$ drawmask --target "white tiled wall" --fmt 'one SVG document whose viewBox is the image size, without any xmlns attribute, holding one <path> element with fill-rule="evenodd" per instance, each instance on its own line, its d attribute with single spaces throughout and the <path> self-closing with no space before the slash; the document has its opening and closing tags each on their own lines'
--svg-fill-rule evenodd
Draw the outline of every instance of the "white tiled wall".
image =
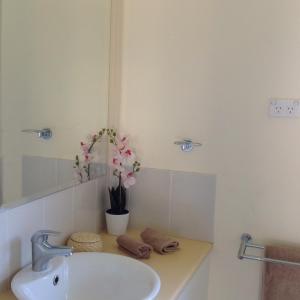
<svg viewBox="0 0 300 300">
<path fill-rule="evenodd" d="M 214 241 L 214 210 L 216 183 L 216 175 L 187 172 L 162 170 L 149 168 L 145 168 L 137 175 L 137 184 L 128 190 L 128 205 L 130 212 L 130 226 L 135 227 L 144 227 L 149 226 L 157 229 L 166 231 L 189 238 L 210 241 Z"/>
<path fill-rule="evenodd" d="M 160 230 L 169 229 L 170 221 L 170 213 L 169 215 L 170 207 L 169 198 L 170 176 L 170 172 L 165 170 L 144 169 L 137 175 L 137 183 L 132 188 L 128 190 L 128 201 L 127 201 L 130 212 L 130 226 L 137 227 L 148 226 Z"/>
<path fill-rule="evenodd" d="M 66 186 L 74 184 L 75 177 L 74 176 L 74 160 L 62 159 L 23 155 L 22 159 L 22 195 L 25 197 L 33 195 L 37 193 L 48 191 L 54 188 L 58 189 L 62 186 Z M 94 178 L 106 175 L 106 164 L 98 163 L 92 163 L 91 166 L 91 178 Z"/>
<path fill-rule="evenodd" d="M 2 157 L 0 157 L 0 205 L 2 204 L 3 198 L 3 190 L 2 186 L 3 182 L 2 177 L 3 168 L 2 163 Z"/>
<path fill-rule="evenodd" d="M 54 194 L 19 207 L 6 211 L 0 212 L 0 288 L 3 289 L 7 288 L 12 275 L 25 265 L 31 262 L 31 247 L 30 238 L 35 231 L 43 229 L 50 229 L 60 231 L 62 234 L 56 239 L 51 240 L 55 243 L 63 243 L 70 234 L 75 231 L 92 231 L 96 232 L 100 230 L 103 222 L 102 218 L 103 212 L 103 195 L 105 191 L 106 177 L 104 176 L 100 178 Z"/>
<path fill-rule="evenodd" d="M 63 243 L 72 232 L 79 231 L 99 231 L 104 225 L 104 202 L 107 196 L 107 177 L 103 176 L 98 179 L 65 190 L 7 211 L 0 212 L 0 290 L 8 287 L 9 281 L 14 273 L 31 261 L 31 247 L 30 238 L 35 231 L 43 229 L 49 229 L 56 230 L 62 233 L 58 238 L 52 239 L 53 243 Z M 216 179 L 215 175 L 144 168 L 138 175 L 137 184 L 128 190 L 128 206 L 130 210 L 130 227 L 144 227 L 148 226 L 190 238 L 204 240 L 213 241 L 215 191 Z"/>
<path fill-rule="evenodd" d="M 7 240 L 7 236 L 6 231 L 7 233 L 6 215 L 4 214 L 0 214 L 0 252 L 1 256 L 0 261 L 0 281 L 1 283 L 0 288 L 2 289 L 3 287 L 6 283 L 7 276 L 10 272 L 9 258 L 10 256 L 10 248 L 8 245 Z"/>
<path fill-rule="evenodd" d="M 39 192 L 46 191 L 54 187 L 58 186 L 57 165 L 57 160 L 52 158 L 32 156 L 23 156 L 22 159 L 22 195 L 26 197 L 34 194 Z M 71 173 L 73 170 L 71 166 L 70 171 L 65 173 Z M 71 183 L 72 179 L 68 182 Z M 30 176 L 27 175 L 30 174 Z"/>
</svg>

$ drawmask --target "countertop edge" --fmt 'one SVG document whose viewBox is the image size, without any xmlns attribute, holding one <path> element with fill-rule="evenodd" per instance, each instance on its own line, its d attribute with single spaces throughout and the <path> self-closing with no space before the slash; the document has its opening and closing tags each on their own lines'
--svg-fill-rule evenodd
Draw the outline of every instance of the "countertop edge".
<svg viewBox="0 0 300 300">
<path fill-rule="evenodd" d="M 174 293 L 174 297 L 171 299 L 169 300 L 176 300 L 177 298 L 184 289 L 188 283 L 194 275 L 197 270 L 203 263 L 208 257 L 212 251 L 213 247 L 213 244 L 208 242 L 211 246 L 207 253 L 202 257 L 198 259 L 194 266 L 191 270 L 190 274 L 184 279 L 175 291 Z"/>
</svg>

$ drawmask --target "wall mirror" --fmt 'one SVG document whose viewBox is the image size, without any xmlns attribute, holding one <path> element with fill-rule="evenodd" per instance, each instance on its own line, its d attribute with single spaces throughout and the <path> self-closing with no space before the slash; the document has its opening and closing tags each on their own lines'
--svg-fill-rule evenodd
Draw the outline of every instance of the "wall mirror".
<svg viewBox="0 0 300 300">
<path fill-rule="evenodd" d="M 75 155 L 80 153 L 80 142 L 90 134 L 97 132 L 107 125 L 110 27 L 110 0 L 1 0 L 1 57 L 0 146 L 1 150 L 0 169 L 0 203 L 3 210 L 63 189 L 77 183 L 73 168 Z M 102 144 L 96 160 L 99 164 L 96 171 L 97 175 L 101 175 L 105 168 L 101 168 L 101 162 L 105 162 L 105 148 Z"/>
</svg>

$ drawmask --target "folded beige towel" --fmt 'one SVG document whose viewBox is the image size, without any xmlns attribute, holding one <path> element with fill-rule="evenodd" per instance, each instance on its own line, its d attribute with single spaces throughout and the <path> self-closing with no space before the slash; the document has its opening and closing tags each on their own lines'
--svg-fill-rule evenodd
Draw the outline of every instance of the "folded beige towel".
<svg viewBox="0 0 300 300">
<path fill-rule="evenodd" d="M 126 235 L 121 235 L 116 240 L 121 249 L 126 250 L 130 254 L 137 258 L 149 258 L 152 251 L 153 250 L 151 246 L 133 239 Z"/>
<path fill-rule="evenodd" d="M 264 296 L 263 300 L 300 300 L 300 267 L 274 263 L 266 263 L 265 267 L 264 282 L 263 286 L 264 288 Z M 275 259 L 284 260 L 295 262 L 300 262 L 300 248 L 295 248 L 283 247 L 267 246 L 265 255 L 269 258 Z"/>
<path fill-rule="evenodd" d="M 176 251 L 177 250 L 179 246 L 179 242 L 156 231 L 152 229 L 148 228 L 141 233 L 141 236 L 144 242 L 152 246 L 158 253 L 163 254 Z"/>
</svg>

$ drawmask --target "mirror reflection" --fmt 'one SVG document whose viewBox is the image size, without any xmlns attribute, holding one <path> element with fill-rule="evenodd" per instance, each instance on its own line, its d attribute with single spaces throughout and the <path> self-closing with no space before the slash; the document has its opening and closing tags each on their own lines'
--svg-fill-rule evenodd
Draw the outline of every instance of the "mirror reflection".
<svg viewBox="0 0 300 300">
<path fill-rule="evenodd" d="M 1 57 L 0 150 L 0 164 L 1 170 L 0 179 L 1 207 L 7 207 L 63 189 L 76 183 L 73 168 L 75 155 L 80 153 L 80 142 L 107 125 L 110 18 L 110 0 L 1 0 Z M 104 169 L 105 155 L 104 146 L 98 145 L 93 176 L 101 175 Z"/>
</svg>

